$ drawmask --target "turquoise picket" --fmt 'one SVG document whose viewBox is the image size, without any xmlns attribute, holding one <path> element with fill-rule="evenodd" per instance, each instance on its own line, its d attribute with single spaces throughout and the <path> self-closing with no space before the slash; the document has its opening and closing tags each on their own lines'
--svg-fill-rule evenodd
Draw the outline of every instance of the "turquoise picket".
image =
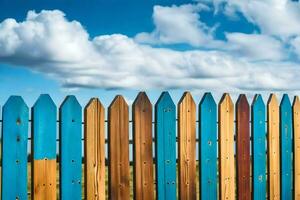
<svg viewBox="0 0 300 200">
<path fill-rule="evenodd" d="M 25 200 L 27 199 L 27 152 L 29 111 L 27 106 L 23 100 L 21 96 L 11 96 L 6 103 L 3 108 L 2 141 L 2 196 L 2 200 L 20 199 Z"/>
<path fill-rule="evenodd" d="M 199 163 L 200 193 L 200 199 L 207 199 L 216 200 L 218 195 L 217 188 L 217 111 L 216 104 L 211 93 L 205 93 L 199 105 Z"/>
<path fill-rule="evenodd" d="M 168 92 L 163 92 L 159 98 L 155 106 L 155 114 L 156 124 L 155 130 L 156 138 L 155 146 L 156 160 L 156 165 L 157 195 L 158 200 L 176 200 L 176 108 Z"/>
<path fill-rule="evenodd" d="M 50 160 L 52 159 L 56 159 L 56 121 L 57 113 L 56 106 L 51 98 L 48 94 L 42 94 L 38 99 L 34 105 L 32 109 L 33 129 L 33 160 L 40 160 L 46 158 Z"/>
<path fill-rule="evenodd" d="M 292 199 L 293 195 L 292 194 L 292 110 L 291 103 L 287 94 L 284 94 L 280 104 L 280 135 L 281 163 L 281 167 L 280 165 L 281 171 L 281 199 Z"/>
<path fill-rule="evenodd" d="M 266 118 L 266 114 L 265 105 L 261 96 L 261 95 L 257 94 L 259 95 L 255 95 L 251 108 L 251 118 L 252 124 L 251 122 L 252 140 L 252 172 L 253 176 L 252 185 L 253 193 L 252 191 L 253 196 L 253 200 L 265 200 L 266 198 L 266 141 L 266 126 L 265 122 Z"/>
<path fill-rule="evenodd" d="M 65 200 L 67 199 L 78 200 L 82 199 L 82 194 L 81 190 L 82 182 L 81 178 L 82 176 L 82 165 L 81 161 L 82 157 L 82 144 L 81 140 L 82 136 L 82 108 L 78 102 L 75 96 L 67 96 L 61 106 L 59 111 L 60 119 L 60 136 L 59 134 L 60 140 L 60 199 Z"/>
</svg>

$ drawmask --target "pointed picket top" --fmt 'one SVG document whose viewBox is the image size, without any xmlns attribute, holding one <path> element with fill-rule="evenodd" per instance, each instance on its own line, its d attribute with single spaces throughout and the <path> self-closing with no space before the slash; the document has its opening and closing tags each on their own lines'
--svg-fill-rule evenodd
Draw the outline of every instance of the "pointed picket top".
<svg viewBox="0 0 300 200">
<path fill-rule="evenodd" d="M 39 108 L 43 108 L 44 106 L 49 107 L 50 107 L 49 109 L 55 108 L 56 110 L 56 106 L 54 102 L 50 96 L 49 94 L 41 94 L 33 106 L 33 109 Z"/>
<path fill-rule="evenodd" d="M 245 94 L 240 94 L 236 103 L 237 109 L 241 108 L 239 107 L 245 107 L 243 106 L 249 107 L 249 104 L 247 98 Z"/>
<path fill-rule="evenodd" d="M 157 107 L 165 105 L 165 106 L 168 105 L 174 107 L 175 107 L 175 105 L 169 93 L 170 92 L 165 91 L 163 92 L 162 93 L 159 98 L 155 105 Z"/>
<path fill-rule="evenodd" d="M 28 107 L 25 102 L 21 96 L 10 96 L 8 100 L 6 102 L 3 107 L 4 110 L 9 108 L 10 109 L 14 108 L 15 107 L 28 109 Z"/>
<path fill-rule="evenodd" d="M 104 110 L 104 107 L 99 99 L 100 98 L 93 97 L 95 98 L 91 98 L 87 104 L 84 109 L 86 113 L 87 112 L 89 111 L 91 112 L 96 109 Z"/>
<path fill-rule="evenodd" d="M 276 95 L 273 93 L 271 93 L 268 100 L 267 105 L 270 106 L 278 106 L 278 101 Z"/>
<path fill-rule="evenodd" d="M 194 106 L 195 104 L 194 100 L 190 92 L 189 91 L 185 91 L 183 95 L 179 101 L 178 105 L 180 106 L 181 105 L 186 102 L 191 102 Z"/>
<path fill-rule="evenodd" d="M 253 99 L 251 106 L 254 107 L 264 107 L 265 105 L 262 97 L 261 94 L 256 94 Z"/>
<path fill-rule="evenodd" d="M 70 95 L 66 96 L 66 97 L 62 103 L 60 107 L 60 109 L 65 109 L 63 108 L 67 109 L 69 106 L 73 108 L 74 109 L 80 109 L 82 108 L 77 99 L 74 95 Z"/>
<path fill-rule="evenodd" d="M 282 107 L 286 107 L 287 108 L 291 107 L 291 103 L 288 95 L 286 94 L 284 94 L 281 101 L 280 106 Z"/>
<path fill-rule="evenodd" d="M 116 95 L 115 97 L 109 106 L 109 109 L 113 109 L 114 107 L 124 105 L 126 107 L 128 107 L 128 105 L 126 101 L 122 95 Z"/>
<path fill-rule="evenodd" d="M 141 104 L 151 105 L 152 107 L 152 105 L 146 93 L 147 92 L 142 91 L 144 92 L 139 92 L 137 96 L 132 105 L 133 105 L 133 107 L 138 105 Z"/>
<path fill-rule="evenodd" d="M 202 105 L 215 106 L 216 106 L 216 103 L 211 93 L 210 92 L 206 92 L 202 98 L 199 104 L 200 108 Z"/>
<path fill-rule="evenodd" d="M 295 96 L 293 102 L 293 106 L 292 104 L 293 108 L 300 108 L 300 101 L 298 96 Z"/>
<path fill-rule="evenodd" d="M 231 109 L 233 109 L 233 102 L 229 94 L 228 93 L 224 93 L 219 103 L 219 106 L 223 107 L 227 107 Z"/>
</svg>

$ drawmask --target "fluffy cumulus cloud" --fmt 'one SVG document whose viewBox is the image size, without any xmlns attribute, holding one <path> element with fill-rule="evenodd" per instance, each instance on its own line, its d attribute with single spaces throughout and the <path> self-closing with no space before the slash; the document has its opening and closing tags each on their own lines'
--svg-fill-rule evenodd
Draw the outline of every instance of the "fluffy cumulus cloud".
<svg viewBox="0 0 300 200">
<path fill-rule="evenodd" d="M 156 28 L 153 32 L 149 33 L 139 33 L 136 37 L 136 41 L 146 43 L 165 44 L 184 43 L 189 44 L 193 46 L 198 46 L 212 42 L 212 36 L 213 28 L 208 27 L 206 24 L 200 21 L 200 17 L 198 13 L 202 10 L 210 9 L 202 4 L 189 4 L 185 5 L 177 6 L 174 5 L 170 7 L 154 6 L 153 13 L 153 21 Z"/>
<path fill-rule="evenodd" d="M 62 12 L 57 10 L 36 12 L 32 11 L 28 12 L 27 17 L 23 22 L 17 22 L 13 19 L 7 19 L 0 23 L 0 62 L 25 67 L 37 72 L 48 75 L 61 82 L 62 86 L 70 88 L 87 87 L 103 88 L 107 89 L 122 88 L 146 89 L 157 88 L 161 89 L 178 88 L 196 90 L 232 91 L 236 92 L 245 91 L 275 90 L 280 91 L 287 90 L 300 91 L 299 70 L 300 65 L 296 62 L 286 60 L 286 55 L 280 40 L 268 35 L 233 33 L 226 33 L 227 41 L 218 41 L 213 36 L 213 30 L 205 25 L 200 19 L 197 13 L 202 9 L 211 9 L 201 4 L 164 7 L 158 6 L 154 8 L 153 18 L 156 28 L 152 33 L 140 33 L 134 39 L 121 34 L 103 35 L 92 38 L 78 21 L 69 21 Z M 187 43 L 194 47 L 200 47 L 206 43 L 213 44 L 211 50 L 204 50 L 199 48 L 183 51 L 154 46 L 148 43 L 166 43 L 170 44 L 179 43 Z M 299 52 L 299 38 L 293 37 L 293 48 L 295 52 Z"/>
</svg>

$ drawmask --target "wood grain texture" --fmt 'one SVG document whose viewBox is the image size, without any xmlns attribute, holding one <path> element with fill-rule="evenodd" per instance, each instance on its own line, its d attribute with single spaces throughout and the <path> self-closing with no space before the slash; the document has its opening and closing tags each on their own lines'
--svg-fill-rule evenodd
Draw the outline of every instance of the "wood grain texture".
<svg viewBox="0 0 300 200">
<path fill-rule="evenodd" d="M 298 96 L 295 96 L 293 102 L 293 123 L 294 151 L 294 196 L 295 200 L 299 200 L 300 198 L 300 101 Z"/>
<path fill-rule="evenodd" d="M 234 154 L 234 106 L 230 97 L 229 94 L 224 94 L 221 99 L 219 105 L 219 150 L 219 191 L 219 200 L 235 200 L 235 177 Z"/>
<path fill-rule="evenodd" d="M 196 106 L 192 96 L 189 92 L 185 92 L 182 97 L 178 104 L 178 125 L 179 159 L 179 199 L 186 200 L 192 200 L 196 199 Z"/>
<path fill-rule="evenodd" d="M 109 168 L 109 199 L 120 200 L 125 200 L 130 199 L 130 187 L 129 182 L 130 178 L 129 165 L 129 121 L 128 106 L 123 97 L 119 95 L 115 97 L 115 98 L 109 107 L 108 112 L 108 130 Z"/>
<path fill-rule="evenodd" d="M 266 161 L 267 163 L 266 154 L 266 144 L 267 146 L 266 137 L 266 125 L 265 121 L 266 121 L 265 105 L 261 96 L 262 95 L 255 95 L 251 108 L 251 118 L 252 124 L 251 122 L 252 140 L 252 192 L 253 200 L 265 200 L 267 195 L 266 192 L 267 185 L 266 182 Z"/>
<path fill-rule="evenodd" d="M 250 181 L 250 136 L 249 123 L 250 119 L 249 106 L 246 96 L 243 94 L 241 94 L 238 99 L 236 105 L 236 154 L 237 176 L 237 198 L 240 200 L 251 200 Z"/>
<path fill-rule="evenodd" d="M 63 102 L 61 106 L 59 111 L 60 119 L 60 131 L 59 135 L 60 141 L 59 145 L 60 155 L 60 199 L 63 200 L 71 199 L 74 200 L 82 200 L 82 140 L 82 109 L 75 96 L 67 96 Z"/>
<path fill-rule="evenodd" d="M 1 169 L 2 176 L 1 185 L 2 189 L 1 196 L 3 200 L 20 199 L 27 200 L 27 150 L 28 126 L 29 110 L 22 97 L 18 96 L 11 96 L 5 104 L 3 108 L 2 117 L 3 115 L 2 134 L 2 146 L 1 150 L 2 156 L 2 171 Z"/>
<path fill-rule="evenodd" d="M 104 200 L 106 196 L 105 193 L 105 124 L 104 126 L 105 118 L 105 112 L 104 108 L 98 98 L 92 98 L 89 102 L 85 108 L 84 113 L 84 119 L 85 123 L 84 125 L 85 147 L 85 156 L 86 162 L 84 171 L 85 177 L 85 199 L 90 200 Z"/>
<path fill-rule="evenodd" d="M 155 106 L 155 137 L 156 141 L 155 142 L 156 172 L 156 185 L 157 199 L 162 200 L 171 200 L 176 199 L 177 194 L 176 189 L 176 107 L 171 97 L 168 92 L 163 92 L 159 98 Z"/>
<path fill-rule="evenodd" d="M 211 93 L 205 93 L 199 105 L 199 156 L 200 156 L 199 161 L 199 174 L 200 186 L 200 199 L 216 200 L 218 196 L 217 182 L 217 135 L 218 137 L 217 130 L 217 106 L 215 102 Z"/>
<path fill-rule="evenodd" d="M 281 179 L 281 199 L 292 199 L 293 196 L 292 191 L 292 157 L 292 112 L 291 103 L 287 94 L 284 94 L 280 104 L 280 155 L 281 161 L 280 159 Z"/>
<path fill-rule="evenodd" d="M 133 105 L 132 117 L 133 121 L 133 143 L 134 175 L 134 198 L 137 200 L 150 200 L 154 199 L 153 174 L 153 165 L 152 142 L 152 105 L 145 92 L 140 92 L 134 102 Z"/>
<path fill-rule="evenodd" d="M 269 199 L 274 200 L 280 199 L 280 160 L 279 139 L 279 109 L 278 102 L 276 98 L 275 94 L 271 94 L 268 101 L 267 108 L 268 126 L 267 124 L 268 130 L 268 190 L 269 188 L 268 193 Z"/>
<path fill-rule="evenodd" d="M 56 123 L 57 112 L 56 107 L 50 96 L 46 94 L 42 94 L 39 98 L 32 109 L 32 120 L 33 118 L 32 128 L 33 132 L 32 139 L 33 164 L 32 167 L 32 199 L 37 200 L 52 200 L 56 199 L 56 158 L 56 134 L 57 130 Z"/>
<path fill-rule="evenodd" d="M 50 160 L 44 159 L 42 160 L 34 160 L 33 163 L 34 167 L 33 176 L 34 199 L 39 200 L 52 200 L 56 199 L 56 160 Z"/>
</svg>

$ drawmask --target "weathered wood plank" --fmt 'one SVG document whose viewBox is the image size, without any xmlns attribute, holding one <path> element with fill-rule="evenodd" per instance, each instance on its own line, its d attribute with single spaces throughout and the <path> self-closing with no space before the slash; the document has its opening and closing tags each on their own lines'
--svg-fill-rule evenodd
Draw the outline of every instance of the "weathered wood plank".
<svg viewBox="0 0 300 200">
<path fill-rule="evenodd" d="M 199 170 L 200 176 L 200 199 L 205 199 L 216 200 L 218 195 L 217 184 L 217 123 L 217 107 L 215 102 L 211 93 L 205 93 L 199 105 L 199 156 L 200 156 L 199 161 L 200 161 L 199 165 L 200 171 Z"/>
<path fill-rule="evenodd" d="M 86 162 L 84 170 L 85 180 L 85 199 L 90 200 L 104 200 L 106 196 L 105 195 L 105 124 L 104 126 L 105 118 L 105 112 L 104 108 L 98 98 L 92 98 L 86 106 L 84 112 L 84 117 L 85 125 L 84 123 L 85 149 L 85 156 Z"/>
<path fill-rule="evenodd" d="M 291 103 L 287 94 L 284 94 L 280 104 L 280 141 L 281 161 L 280 165 L 281 173 L 281 199 L 292 199 L 293 196 L 292 191 L 292 136 L 292 112 Z"/>
<path fill-rule="evenodd" d="M 251 116 L 252 120 L 251 126 L 252 134 L 252 176 L 253 174 L 252 183 L 252 192 L 254 200 L 265 200 L 267 195 L 266 192 L 266 186 L 267 188 L 266 181 L 266 144 L 267 146 L 266 139 L 266 122 L 265 124 L 266 117 L 265 110 L 265 105 L 261 96 L 262 95 L 255 95 L 251 108 L 251 112 L 252 112 Z"/>
<path fill-rule="evenodd" d="M 220 101 L 219 106 L 219 150 L 219 189 L 220 187 L 219 194 L 219 200 L 231 200 L 235 199 L 235 177 L 234 154 L 234 107 L 231 99 L 229 94 L 224 94 Z"/>
<path fill-rule="evenodd" d="M 294 150 L 294 198 L 298 200 L 299 198 L 300 200 L 300 101 L 298 96 L 295 96 L 293 102 L 293 126 Z"/>
<path fill-rule="evenodd" d="M 196 199 L 196 106 L 192 96 L 189 92 L 185 92 L 182 97 L 178 104 L 178 139 L 179 145 L 178 143 L 179 149 L 179 198 L 186 200 L 192 200 Z"/>
<path fill-rule="evenodd" d="M 156 125 L 155 129 L 156 139 L 155 145 L 156 151 L 156 184 L 157 182 L 156 189 L 157 193 L 156 197 L 160 200 L 172 200 L 176 199 L 176 108 L 168 92 L 163 92 L 157 102 L 155 106 L 155 117 Z"/>
<path fill-rule="evenodd" d="M 82 194 L 81 190 L 82 186 L 82 162 L 81 164 L 82 156 L 82 144 L 81 140 L 82 136 L 82 109 L 75 96 L 67 96 L 61 106 L 59 111 L 60 119 L 60 149 L 60 199 L 65 200 L 65 199 L 80 200 L 82 199 Z"/>
<path fill-rule="evenodd" d="M 278 102 L 276 98 L 275 94 L 271 94 L 268 101 L 267 107 L 268 125 L 267 124 L 268 130 L 268 193 L 269 199 L 275 200 L 280 199 L 280 160 L 279 139 L 279 109 Z"/>
<path fill-rule="evenodd" d="M 28 108 L 21 96 L 11 96 L 5 104 L 3 108 L 3 112 L 2 114 L 3 118 L 2 131 L 2 147 L 1 151 L 2 159 L 2 181 L 2 197 L 1 199 L 5 200 L 16 199 L 27 199 L 27 149 L 28 127 L 28 123 L 29 113 Z"/>
<path fill-rule="evenodd" d="M 150 200 L 154 199 L 153 174 L 153 165 L 152 142 L 152 105 L 145 92 L 140 92 L 135 100 L 133 104 L 132 114 L 133 124 L 133 143 L 134 175 L 134 198 L 137 200 Z"/>
<path fill-rule="evenodd" d="M 123 97 L 119 95 L 115 97 L 115 98 L 109 107 L 108 114 L 108 129 L 109 169 L 109 199 L 123 200 L 130 199 L 130 187 L 129 182 L 130 178 L 129 165 L 129 121 L 128 106 Z"/>
<path fill-rule="evenodd" d="M 46 94 L 42 94 L 38 99 L 34 105 L 32 109 L 33 128 L 32 143 L 33 157 L 32 174 L 33 178 L 32 185 L 32 199 L 42 200 L 51 200 L 56 199 L 56 120 L 57 112 L 56 107 L 50 96 Z"/>
<path fill-rule="evenodd" d="M 250 136 L 249 123 L 250 119 L 249 106 L 246 96 L 243 94 L 241 94 L 238 99 L 236 105 L 236 149 L 237 181 L 237 198 L 240 200 L 251 200 L 250 181 Z"/>
</svg>

